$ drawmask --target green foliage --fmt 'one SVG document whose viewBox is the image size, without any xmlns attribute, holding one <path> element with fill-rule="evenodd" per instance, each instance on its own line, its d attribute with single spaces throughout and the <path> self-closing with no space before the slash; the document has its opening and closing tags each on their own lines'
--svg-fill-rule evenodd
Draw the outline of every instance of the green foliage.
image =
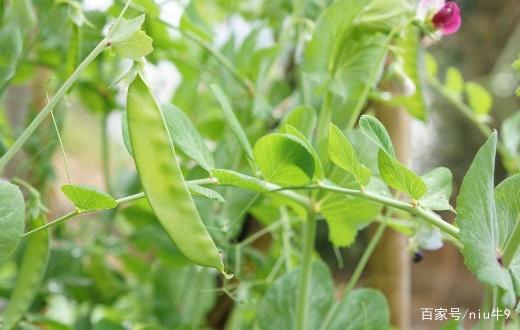
<svg viewBox="0 0 520 330">
<path fill-rule="evenodd" d="M 453 208 L 450 204 L 450 200 L 452 189 L 452 172 L 447 168 L 439 167 L 422 176 L 422 178 L 427 187 L 427 192 L 419 201 L 420 205 L 427 207 L 433 210 L 453 210 Z"/>
<path fill-rule="evenodd" d="M 257 324 L 260 329 L 293 329 L 295 325 L 295 319 L 294 319 L 298 288 L 298 281 L 302 270 L 299 268 L 279 278 L 267 291 L 258 305 L 258 313 Z M 331 276 L 327 267 L 322 262 L 314 262 L 312 266 L 311 275 L 311 286 L 309 292 L 309 296 L 302 299 L 309 299 L 310 310 L 307 321 L 308 325 L 308 329 L 320 329 L 326 314 L 332 304 L 332 298 L 333 288 Z"/>
<path fill-rule="evenodd" d="M 308 150 L 305 145 L 296 138 L 291 135 L 278 133 L 274 133 L 265 136 L 258 140 L 253 149 L 255 161 L 267 181 L 282 185 L 291 186 L 297 186 L 307 184 L 314 177 L 315 169 L 315 161 L 313 156 Z"/>
<path fill-rule="evenodd" d="M 139 74 L 128 88 L 127 106 L 129 133 L 135 163 L 147 198 L 158 219 L 172 240 L 185 256 L 196 263 L 204 266 L 217 268 L 220 272 L 224 272 L 224 266 L 215 244 L 201 220 L 180 169 L 162 112 L 149 88 Z M 169 178 L 165 182 L 164 178 Z"/>
<path fill-rule="evenodd" d="M 406 193 L 416 201 L 426 194 L 427 188 L 426 184 L 419 176 L 399 162 L 396 158 L 395 150 L 388 134 L 384 126 L 375 117 L 364 115 L 360 121 L 360 126 L 363 132 L 373 140 L 380 148 L 378 155 L 378 165 L 381 176 L 388 185 L 398 190 Z"/>
<path fill-rule="evenodd" d="M 477 115 L 486 115 L 491 111 L 492 105 L 493 100 L 491 94 L 481 85 L 477 83 L 473 82 L 467 82 L 465 86 L 469 106 L 475 111 Z"/>
<path fill-rule="evenodd" d="M 501 139 L 504 145 L 511 154 L 512 155 L 520 155 L 520 112 L 517 112 L 512 115 L 504 120 L 501 127 L 500 134 Z"/>
<path fill-rule="evenodd" d="M 293 109 L 285 116 L 280 124 L 280 127 L 285 127 L 288 125 L 292 126 L 308 137 L 311 136 L 313 130 L 317 122 L 317 116 L 315 111 L 312 107 L 306 106 L 300 106 Z"/>
<path fill-rule="evenodd" d="M 497 135 L 493 134 L 478 152 L 463 181 L 457 203 L 457 216 L 456 221 L 461 230 L 460 239 L 464 246 L 462 251 L 467 266 L 479 280 L 487 284 L 498 286 L 506 291 L 503 303 L 510 306 L 513 302 L 511 294 L 513 285 L 509 271 L 499 263 L 503 253 L 501 249 L 507 237 L 500 237 L 499 222 L 506 219 L 498 219 L 495 205 L 494 184 L 495 156 Z"/>
<path fill-rule="evenodd" d="M 244 151 L 246 155 L 250 160 L 254 160 L 253 152 L 252 148 L 246 134 L 243 129 L 235 115 L 229 101 L 223 91 L 219 86 L 215 85 L 211 85 L 212 90 L 220 104 L 225 118 L 234 134 L 238 140 Z"/>
<path fill-rule="evenodd" d="M 364 165 L 360 163 L 353 147 L 339 128 L 331 124 L 329 127 L 329 131 L 328 154 L 331 159 L 337 166 L 350 173 L 355 177 L 358 184 L 362 187 L 366 186 L 371 176 L 371 171 Z"/>
<path fill-rule="evenodd" d="M 50 252 L 50 236 L 48 230 L 44 230 L 35 234 L 28 239 L 24 246 L 24 251 L 22 257 L 22 262 L 18 271 L 20 275 L 17 279 L 8 304 L 3 314 L 3 329 L 9 330 L 14 329 L 29 309 L 39 291 L 48 263 Z M 31 221 L 30 229 L 35 229 L 46 224 L 44 215 L 40 215 Z"/>
<path fill-rule="evenodd" d="M 68 185 L 63 185 L 61 188 L 62 191 L 67 197 L 75 206 L 79 210 L 77 211 L 81 212 L 110 209 L 115 208 L 117 204 L 116 200 L 111 196 L 106 193 L 101 191 L 94 187 L 87 186 L 81 185 Z"/>
<path fill-rule="evenodd" d="M 175 145 L 187 155 L 194 160 L 207 171 L 215 167 L 215 163 L 212 154 L 208 149 L 202 137 L 186 114 L 183 111 L 172 105 L 167 104 L 162 106 L 161 109 L 171 137 Z"/>
<path fill-rule="evenodd" d="M 4 260 L 14 252 L 19 243 L 24 230 L 25 205 L 23 195 L 18 187 L 6 181 L 0 180 L 0 233 L 0 261 Z"/>
<path fill-rule="evenodd" d="M 385 296 L 376 290 L 372 289 L 357 289 L 347 294 L 340 302 L 336 312 L 328 325 L 327 330 L 366 329 L 388 329 L 390 326 L 390 321 L 389 310 Z"/>
<path fill-rule="evenodd" d="M 485 134 L 492 133 L 487 121 L 494 100 L 481 84 L 466 82 L 455 67 L 448 68 L 444 84 L 437 80 L 438 64 L 422 48 L 425 26 L 415 18 L 416 0 L 256 1 L 190 1 L 183 10 L 178 26 L 160 15 L 168 4 L 149 0 L 115 1 L 106 12 L 83 10 L 80 0 L 0 1 L 0 58 L 0 92 L 9 86 L 21 86 L 22 98 L 3 98 L 0 115 L 1 176 L 25 178 L 37 188 L 24 184 L 30 193 L 26 203 L 17 187 L 0 180 L 0 300 L 8 300 L 2 319 L 4 327 L 64 329 L 199 329 L 203 328 L 250 329 L 389 329 L 389 308 L 382 294 L 372 289 L 354 289 L 365 265 L 359 262 L 344 293 L 333 283 L 322 245 L 326 234 L 334 248 L 351 247 L 344 255 L 349 260 L 366 260 L 379 238 L 372 235 L 366 252 L 361 251 L 367 240 L 355 241 L 359 232 L 375 221 L 389 221 L 385 225 L 409 236 L 409 252 L 440 248 L 447 239 L 462 249 L 468 267 L 481 281 L 496 288 L 498 305 L 509 304 L 520 295 L 520 261 L 519 176 L 510 177 L 493 189 L 495 136 L 483 147 L 464 181 L 459 199 L 456 226 L 444 221 L 436 211 L 451 210 L 452 174 L 447 168 L 437 168 L 420 177 L 400 162 L 385 126 L 372 116 L 363 116 L 355 130 L 360 114 L 381 106 L 404 107 L 417 119 L 425 120 L 430 109 L 425 101 L 423 69 L 430 85 L 466 115 Z M 89 121 L 77 116 L 76 108 L 87 108 L 89 117 L 102 120 L 102 175 L 110 195 L 88 186 L 66 185 L 61 188 L 77 210 L 48 223 L 49 228 L 81 213 L 88 220 L 57 228 L 56 241 L 50 245 L 48 229 L 23 233 L 25 213 L 29 220 L 28 231 L 44 226 L 43 202 L 30 197 L 37 191 L 47 191 L 55 174 L 61 175 L 61 167 L 55 166 L 54 144 L 63 143 L 73 166 L 79 157 L 98 163 L 90 148 L 96 137 L 88 135 L 88 148 L 71 138 L 71 127 L 90 130 Z M 520 117 L 515 113 L 502 124 L 498 149 L 509 172 L 513 173 L 520 162 Z M 176 68 L 180 81 L 161 108 L 143 77 L 150 66 Z M 122 118 L 122 139 L 130 154 L 121 154 L 110 133 L 112 114 L 122 109 L 117 86 L 128 87 L 127 103 Z M 12 116 L 11 100 L 22 101 L 25 112 Z M 216 279 L 232 268 L 239 280 Z M 120 72 L 129 60 L 136 62 L 124 75 Z M 329 230 L 312 229 L 323 219 Z M 401 199 L 399 192 L 407 193 L 412 200 Z M 19 253 L 12 255 L 22 237 Z M 57 142 L 55 128 L 63 133 Z M 221 33 L 231 26 L 232 34 Z"/>
<path fill-rule="evenodd" d="M 414 27 L 409 27 L 398 46 L 401 46 L 401 52 L 404 63 L 404 72 L 413 82 L 415 86 L 415 90 L 412 95 L 404 98 L 403 102 L 409 113 L 416 118 L 422 120 L 426 120 L 427 114 L 427 107 L 425 99 L 424 90 L 423 76 L 421 71 L 423 66 L 424 56 L 420 46 L 421 34 L 418 28 Z"/>
<path fill-rule="evenodd" d="M 352 245 L 356 238 L 358 232 L 372 223 L 377 215 L 381 212 L 382 208 L 380 204 L 364 199 L 356 197 L 333 193 L 325 194 L 319 202 L 320 208 L 326 220 L 329 230 L 329 239 L 334 246 L 345 247 Z M 374 177 L 366 187 L 366 191 L 372 191 L 380 193 L 387 187 Z"/>
<path fill-rule="evenodd" d="M 453 67 L 449 67 L 446 72 L 445 81 L 444 85 L 447 90 L 454 95 L 454 96 L 459 97 L 461 96 L 464 90 L 464 79 L 462 75 L 458 69 Z"/>
<path fill-rule="evenodd" d="M 127 58 L 136 61 L 149 54 L 153 51 L 152 40 L 145 32 L 141 30 L 145 18 L 143 14 L 139 16 L 129 20 L 122 18 L 109 32 L 107 36 L 111 47 L 113 48 L 116 54 L 124 58 Z"/>
</svg>

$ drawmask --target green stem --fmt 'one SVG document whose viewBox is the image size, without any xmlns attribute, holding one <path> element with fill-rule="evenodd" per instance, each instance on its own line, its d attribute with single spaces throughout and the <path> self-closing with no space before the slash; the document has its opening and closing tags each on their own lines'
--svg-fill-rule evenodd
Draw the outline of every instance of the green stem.
<svg viewBox="0 0 520 330">
<path fill-rule="evenodd" d="M 373 87 L 371 84 L 365 84 L 362 92 L 358 98 L 351 115 L 349 117 L 346 127 L 347 130 L 352 129 L 355 125 L 364 107 L 370 92 Z M 398 32 L 409 24 L 408 21 L 406 24 L 398 26 L 392 29 L 387 37 L 386 42 L 385 40 L 384 48 L 388 49 L 393 38 Z M 386 57 L 387 53 L 386 51 L 380 53 L 380 55 L 375 63 L 382 63 Z M 370 75 L 369 81 L 375 81 L 376 77 L 379 72 L 378 70 L 373 70 Z"/>
<path fill-rule="evenodd" d="M 113 191 L 111 179 L 110 162 L 109 137 L 108 139 L 108 113 L 103 113 L 101 120 L 101 145 L 102 163 L 103 175 L 107 192 L 111 195 L 113 195 Z"/>
<path fill-rule="evenodd" d="M 513 232 L 509 239 L 506 243 L 503 252 L 502 260 L 505 268 L 508 269 L 520 245 L 520 219 L 518 219 L 513 230 Z"/>
<path fill-rule="evenodd" d="M 363 253 L 346 287 L 343 292 L 342 297 L 346 296 L 350 291 L 352 291 L 357 284 L 371 256 L 378 244 L 386 228 L 388 223 L 389 215 L 386 215 L 383 222 L 380 223 L 377 229 L 374 234 L 370 240 L 369 244 Z M 324 323 L 320 329 L 323 330 L 327 329 L 330 323 L 338 309 L 340 305 L 340 301 L 335 301 L 334 304 L 327 314 Z"/>
<path fill-rule="evenodd" d="M 391 207 L 402 210 L 417 216 L 427 221 L 455 238 L 458 238 L 460 230 L 456 227 L 445 221 L 433 212 L 426 210 L 415 205 L 385 197 L 365 191 L 344 188 L 324 183 L 320 183 L 315 186 L 309 186 L 306 188 L 319 188 L 325 190 L 341 193 L 366 199 L 374 201 L 385 205 Z"/>
<path fill-rule="evenodd" d="M 40 231 L 59 224 L 65 221 L 81 214 L 88 213 L 96 212 L 98 210 L 82 211 L 75 210 L 67 214 L 48 223 L 33 230 L 27 232 L 22 235 L 22 238 L 25 238 L 31 235 Z M 146 196 L 144 192 L 141 192 L 136 194 L 124 197 L 116 200 L 117 206 L 134 201 L 145 198 Z M 217 184 L 217 180 L 214 178 L 207 178 L 203 179 L 191 180 L 186 183 L 198 185 L 213 185 Z"/>
<path fill-rule="evenodd" d="M 344 288 L 343 296 L 344 296 L 354 289 L 358 282 L 373 252 L 377 246 L 384 232 L 387 227 L 388 221 L 388 214 L 385 218 L 384 222 L 380 223 L 374 234 L 371 238 L 369 244 L 363 253 L 345 289 Z"/>
<path fill-rule="evenodd" d="M 304 330 L 307 328 L 307 324 L 309 305 L 309 299 L 308 299 L 311 280 L 312 268 L 312 254 L 314 250 L 314 244 L 316 232 L 316 220 L 314 211 L 311 206 L 308 211 L 307 221 L 302 225 L 303 247 L 303 254 L 302 267 L 300 275 L 297 304 L 296 307 L 296 317 L 295 330 Z"/>
<path fill-rule="evenodd" d="M 473 110 L 458 97 L 449 92 L 437 79 L 428 76 L 427 80 L 431 87 L 441 95 L 452 104 L 455 108 L 457 110 L 474 125 L 478 128 L 481 133 L 487 138 L 493 133 L 493 129 L 479 119 L 475 114 Z M 513 158 L 501 141 L 498 141 L 497 150 L 504 161 L 507 160 L 513 159 Z"/>
<path fill-rule="evenodd" d="M 329 92 L 325 92 L 322 103 L 321 109 L 318 120 L 316 135 L 316 143 L 320 143 L 320 141 L 328 136 L 328 129 L 332 119 L 332 113 L 333 109 L 332 104 L 332 99 L 333 95 Z"/>
<path fill-rule="evenodd" d="M 250 96 L 254 96 L 256 92 L 255 91 L 253 84 L 250 80 L 241 75 L 237 68 L 219 51 L 212 46 L 212 45 L 197 35 L 189 31 L 184 30 L 168 22 L 161 19 L 158 19 L 159 22 L 164 25 L 179 32 L 187 38 L 204 49 L 212 55 L 232 76 L 247 92 Z"/>
<path fill-rule="evenodd" d="M 52 98 L 27 127 L 8 150 L 0 159 L 0 174 L 6 165 L 21 148 L 38 127 L 62 99 L 88 65 L 95 60 L 96 57 L 104 50 L 107 45 L 107 40 L 103 39 L 88 55 L 80 64 L 72 74 L 58 90 Z"/>
</svg>

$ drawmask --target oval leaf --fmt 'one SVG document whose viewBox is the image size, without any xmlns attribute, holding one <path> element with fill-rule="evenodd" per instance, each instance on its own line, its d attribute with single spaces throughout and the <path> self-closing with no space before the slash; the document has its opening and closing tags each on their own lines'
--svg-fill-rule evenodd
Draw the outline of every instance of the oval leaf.
<svg viewBox="0 0 520 330">
<path fill-rule="evenodd" d="M 258 306 L 257 319 L 258 328 L 262 330 L 283 329 L 294 329 L 295 325 L 295 308 L 298 297 L 298 285 L 301 272 L 301 268 L 297 269 L 284 275 L 278 279 L 271 285 L 264 295 Z M 309 306 L 313 306 L 308 311 L 308 329 L 319 329 L 321 326 L 328 310 L 332 304 L 333 298 L 332 293 L 333 288 L 331 276 L 327 266 L 320 262 L 316 262 L 312 264 L 311 277 L 311 285 L 309 289 L 308 296 L 303 299 L 309 299 Z"/>
<path fill-rule="evenodd" d="M 392 142 L 388 133 L 384 126 L 379 120 L 372 116 L 368 115 L 364 115 L 360 117 L 359 125 L 361 130 L 365 134 L 383 150 L 388 154 L 394 158 L 396 158 L 395 151 Z"/>
<path fill-rule="evenodd" d="M 63 185 L 61 188 L 62 191 L 67 197 L 76 207 L 80 212 L 92 211 L 110 209 L 115 208 L 117 204 L 116 200 L 108 194 L 97 189 L 98 188 L 82 185 Z"/>
<path fill-rule="evenodd" d="M 481 85 L 477 83 L 473 82 L 468 82 L 465 87 L 469 106 L 479 115 L 485 115 L 489 113 L 491 109 L 493 104 L 493 100 L 491 94 Z"/>
<path fill-rule="evenodd" d="M 0 261 L 4 260 L 12 254 L 18 245 L 24 230 L 25 205 L 23 195 L 18 187 L 6 181 L 0 180 Z"/>
<path fill-rule="evenodd" d="M 464 247 L 462 251 L 467 268 L 482 282 L 494 286 L 499 286 L 508 292 L 512 292 L 512 281 L 508 271 L 499 263 L 500 242 L 494 196 L 494 177 L 497 136 L 494 132 L 486 143 L 481 147 L 463 180 L 457 202 L 457 216 L 456 221 L 460 229 L 460 240 Z"/>
<path fill-rule="evenodd" d="M 307 184 L 313 178 L 315 169 L 315 162 L 313 157 L 304 145 L 295 138 L 290 135 L 277 133 L 273 133 L 265 136 L 258 140 L 254 147 L 254 154 L 255 160 L 266 180 L 277 184 L 294 186 Z"/>
<path fill-rule="evenodd" d="M 423 180 L 414 172 L 403 165 L 397 160 L 391 157 L 381 149 L 378 155 L 378 163 L 381 175 L 383 179 L 389 186 L 402 192 L 405 192 L 413 198 L 413 199 L 418 200 L 425 195 L 427 188 Z"/>
<path fill-rule="evenodd" d="M 333 163 L 342 169 L 352 174 L 356 179 L 359 185 L 363 187 L 367 185 L 371 175 L 371 171 L 364 165 L 360 163 L 353 147 L 346 137 L 338 127 L 330 123 L 329 131 L 328 154 Z"/>
<path fill-rule="evenodd" d="M 452 172 L 447 168 L 439 167 L 424 175 L 422 177 L 427 187 L 427 192 L 419 201 L 422 206 L 425 206 L 433 210 L 453 210 L 453 207 L 449 204 L 452 190 Z"/>
<path fill-rule="evenodd" d="M 170 104 L 166 104 L 161 107 L 171 137 L 175 145 L 181 149 L 184 153 L 194 160 L 207 171 L 215 167 L 214 160 L 202 137 L 187 115 L 178 108 Z"/>
<path fill-rule="evenodd" d="M 347 294 L 340 303 L 329 324 L 325 329 L 330 330 L 346 330 L 369 329 L 373 330 L 380 329 L 390 329 L 390 314 L 388 305 L 385 296 L 379 291 L 372 289 L 357 289 Z"/>
</svg>

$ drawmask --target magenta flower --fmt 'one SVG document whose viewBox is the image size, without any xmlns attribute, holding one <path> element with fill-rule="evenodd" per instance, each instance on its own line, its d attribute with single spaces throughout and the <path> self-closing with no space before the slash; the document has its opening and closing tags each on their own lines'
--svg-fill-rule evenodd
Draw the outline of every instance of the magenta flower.
<svg viewBox="0 0 520 330">
<path fill-rule="evenodd" d="M 456 33 L 459 29 L 462 23 L 459 6 L 454 2 L 449 2 L 445 3 L 441 10 L 436 13 L 433 17 L 432 21 L 434 25 L 437 29 L 441 30 L 444 35 L 450 35 Z"/>
<path fill-rule="evenodd" d="M 427 22 L 431 22 L 435 30 L 439 31 L 443 35 L 450 35 L 456 33 L 459 29 L 462 23 L 459 6 L 454 1 L 436 0 L 421 0 L 417 10 L 417 18 L 422 21 Z"/>
</svg>

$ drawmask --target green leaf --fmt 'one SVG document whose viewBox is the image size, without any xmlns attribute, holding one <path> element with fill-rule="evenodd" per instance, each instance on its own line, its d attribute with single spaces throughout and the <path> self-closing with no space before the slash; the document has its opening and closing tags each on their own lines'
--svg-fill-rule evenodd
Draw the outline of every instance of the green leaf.
<svg viewBox="0 0 520 330">
<path fill-rule="evenodd" d="M 391 140 L 389 134 L 384 126 L 379 120 L 372 116 L 368 115 L 364 115 L 360 117 L 359 125 L 363 133 L 364 133 L 383 150 L 392 157 L 396 157 L 395 151 Z"/>
<path fill-rule="evenodd" d="M 290 125 L 285 126 L 286 133 L 291 135 L 297 139 L 301 144 L 305 146 L 308 152 L 313 156 L 315 163 L 315 173 L 313 178 L 319 180 L 323 179 L 325 176 L 322 163 L 317 153 L 308 139 L 299 130 L 294 127 Z"/>
<path fill-rule="evenodd" d="M 433 210 L 453 210 L 453 208 L 450 204 L 450 200 L 452 189 L 452 173 L 448 168 L 440 167 L 422 176 L 422 178 L 427 187 L 427 192 L 419 201 L 420 205 L 427 207 Z"/>
<path fill-rule="evenodd" d="M 359 34 L 355 33 L 351 38 L 347 39 L 342 47 L 341 52 L 335 66 L 335 70 L 331 78 L 328 88 L 337 95 L 347 98 L 349 104 L 356 105 L 360 102 L 358 98 L 366 99 L 368 91 L 377 84 L 382 74 L 388 48 L 389 37 L 387 35 L 370 33 Z"/>
<path fill-rule="evenodd" d="M 295 325 L 295 317 L 296 313 L 295 308 L 298 297 L 298 285 L 301 271 L 301 267 L 284 275 L 271 284 L 262 298 L 258 306 L 256 322 L 260 330 L 285 329 L 294 329 Z M 332 304 L 333 298 L 333 286 L 331 276 L 327 266 L 320 262 L 315 262 L 312 266 L 309 296 L 302 299 L 308 299 L 310 308 L 308 309 L 307 320 L 308 329 L 320 329 L 326 314 Z"/>
<path fill-rule="evenodd" d="M 371 171 L 364 165 L 359 162 L 355 150 L 346 137 L 339 128 L 330 123 L 329 129 L 328 154 L 333 163 L 342 169 L 352 174 L 361 187 L 363 187 L 367 185 L 371 176 Z"/>
<path fill-rule="evenodd" d="M 505 120 L 502 125 L 500 133 L 501 140 L 506 149 L 513 155 L 520 155 L 520 112 L 516 112 Z"/>
<path fill-rule="evenodd" d="M 184 153 L 194 160 L 207 171 L 215 167 L 214 160 L 203 139 L 187 115 L 181 110 L 170 104 L 162 105 L 162 111 L 171 137 L 175 145 L 181 149 Z"/>
<path fill-rule="evenodd" d="M 6 181 L 0 180 L 0 261 L 2 261 L 9 257 L 15 250 L 19 243 L 24 231 L 25 205 L 23 195 L 18 187 Z"/>
<path fill-rule="evenodd" d="M 235 115 L 230 103 L 227 97 L 221 88 L 217 85 L 212 85 L 210 86 L 221 106 L 224 116 L 231 128 L 238 141 L 244 150 L 247 156 L 250 160 L 254 160 L 253 152 L 252 148 L 247 136 L 240 123 Z"/>
<path fill-rule="evenodd" d="M 123 18 L 109 30 L 107 37 L 110 41 L 114 44 L 127 40 L 133 36 L 140 31 L 145 19 L 145 15 L 143 14 L 138 16 L 131 19 L 127 19 Z"/>
<path fill-rule="evenodd" d="M 154 41 L 143 31 L 139 31 L 130 36 L 129 38 L 116 43 L 113 43 L 112 46 L 117 55 L 126 58 L 136 61 L 149 54 L 153 51 L 152 42 Z"/>
<path fill-rule="evenodd" d="M 520 174 L 507 178 L 495 188 L 495 200 L 498 223 L 498 227 L 500 242 L 500 248 L 503 252 L 506 244 L 514 244 L 514 240 L 519 239 L 514 237 L 514 233 L 517 226 L 520 225 Z M 520 251 L 517 249 L 516 253 L 512 257 L 510 268 L 512 275 L 518 279 L 520 279 Z M 519 283 L 515 283 L 518 292 L 520 290 Z M 516 244 L 520 244 L 520 242 L 516 242 Z"/>
<path fill-rule="evenodd" d="M 359 1 L 340 0 L 334 2 L 325 9 L 319 17 L 314 30 L 312 38 L 305 50 L 303 65 L 304 71 L 310 75 L 312 79 L 321 83 L 328 80 L 333 74 L 336 60 L 338 57 L 343 43 L 353 25 L 355 20 L 362 12 L 369 1 L 365 0 Z"/>
<path fill-rule="evenodd" d="M 253 150 L 255 161 L 267 181 L 282 185 L 296 186 L 306 184 L 313 178 L 315 171 L 315 162 L 314 158 L 304 145 L 297 139 L 288 134 L 274 133 L 262 137 L 256 143 Z"/>
<path fill-rule="evenodd" d="M 414 6 L 412 6 L 410 1 L 406 0 L 372 0 L 365 8 L 359 20 L 359 24 L 364 28 L 371 29 L 375 29 L 388 31 L 397 26 L 401 26 L 405 24 L 408 17 L 413 14 Z"/>
<path fill-rule="evenodd" d="M 61 187 L 62 192 L 66 195 L 69 200 L 73 203 L 80 212 L 81 212 L 110 209 L 115 208 L 117 204 L 116 200 L 111 196 L 106 193 L 101 191 L 96 188 L 82 185 L 74 185 L 68 184 Z"/>
<path fill-rule="evenodd" d="M 464 90 L 464 80 L 460 72 L 457 68 L 453 67 L 449 67 L 446 72 L 445 83 L 445 87 L 449 92 L 458 97 L 462 96 L 461 95 Z"/>
<path fill-rule="evenodd" d="M 473 274 L 482 282 L 494 286 L 499 286 L 507 292 L 512 292 L 512 281 L 508 272 L 498 261 L 500 244 L 499 229 L 496 212 L 494 190 L 494 177 L 497 136 L 494 132 L 486 143 L 481 147 L 463 180 L 457 202 L 457 216 L 456 221 L 460 229 L 459 239 L 464 246 L 462 250 L 466 265 Z"/>
<path fill-rule="evenodd" d="M 211 176 L 217 178 L 219 185 L 223 185 L 239 187 L 244 189 L 253 191 L 261 193 L 269 192 L 269 187 L 262 180 L 230 170 L 224 169 L 212 169 L 211 172 Z"/>
<path fill-rule="evenodd" d="M 19 29 L 22 34 L 26 34 L 33 29 L 36 24 L 37 20 L 35 11 L 33 6 L 30 0 L 19 0 L 15 1 L 11 1 L 10 5 L 6 11 L 5 18 L 5 22 L 4 26 L 9 25 L 15 26 Z"/>
<path fill-rule="evenodd" d="M 211 189 L 205 187 L 190 183 L 187 183 L 189 189 L 192 195 L 195 195 L 203 197 L 223 203 L 227 202 L 226 201 L 224 197 L 222 196 L 217 192 Z"/>
<path fill-rule="evenodd" d="M 344 194 L 330 193 L 324 196 L 319 202 L 320 209 L 327 223 L 329 231 L 329 240 L 334 246 L 341 247 L 349 246 L 355 241 L 358 231 L 364 228 L 372 222 L 382 209 L 382 205 L 362 198 L 353 197 Z M 387 187 L 379 180 L 373 178 L 369 183 L 366 189 L 370 191 L 378 191 Z"/>
<path fill-rule="evenodd" d="M 360 129 L 379 146 L 380 150 L 378 154 L 378 165 L 381 176 L 388 185 L 398 190 L 406 193 L 416 200 L 420 199 L 426 192 L 427 188 L 423 180 L 411 170 L 407 168 L 397 160 L 394 148 L 389 135 L 382 123 L 373 116 L 365 115 L 360 118 Z"/>
<path fill-rule="evenodd" d="M 340 303 L 330 322 L 325 330 L 358 330 L 360 329 L 369 330 L 390 329 L 390 314 L 388 305 L 385 296 L 380 292 L 374 289 L 356 289 L 345 296 Z"/>
<path fill-rule="evenodd" d="M 378 156 L 378 164 L 381 176 L 388 185 L 400 191 L 405 192 L 413 198 L 413 199 L 418 200 L 427 193 L 427 187 L 424 181 L 414 172 L 403 165 L 397 160 L 388 155 L 384 150 L 380 150 Z"/>
<path fill-rule="evenodd" d="M 284 127 L 287 125 L 292 125 L 301 132 L 307 137 L 310 137 L 316 125 L 317 119 L 316 111 L 312 107 L 303 105 L 305 106 L 300 106 L 293 109 L 284 117 L 279 127 Z"/>
<path fill-rule="evenodd" d="M 479 115 L 484 115 L 488 114 L 491 110 L 493 104 L 493 100 L 491 94 L 481 85 L 477 83 L 473 82 L 468 82 L 465 87 L 469 106 Z"/>
<path fill-rule="evenodd" d="M 211 171 L 211 175 L 217 179 L 219 185 L 226 186 L 231 186 L 241 188 L 246 190 L 264 194 L 269 194 L 272 200 L 278 202 L 279 205 L 287 205 L 293 209 L 297 214 L 304 217 L 306 213 L 306 209 L 302 207 L 299 203 L 279 194 L 275 190 L 279 189 L 280 187 L 271 183 L 266 182 L 253 177 L 230 170 L 224 169 L 215 169 Z M 239 213 L 243 213 L 241 209 Z M 229 205 L 233 205 L 230 202 Z"/>
<path fill-rule="evenodd" d="M 404 72 L 415 83 L 415 93 L 409 97 L 405 97 L 403 102 L 409 113 L 416 118 L 420 120 L 425 120 L 427 116 L 427 108 L 424 93 L 423 79 L 421 69 L 423 66 L 422 59 L 423 52 L 421 52 L 422 48 L 420 46 L 421 34 L 418 28 L 414 26 L 410 26 L 407 30 L 398 46 L 400 46 L 402 50 L 402 54 L 404 61 Z"/>
<path fill-rule="evenodd" d="M 21 34 L 18 28 L 10 26 L 6 26 L 0 30 L 0 94 L 5 87 L 14 76 L 22 53 L 23 43 Z"/>
</svg>

